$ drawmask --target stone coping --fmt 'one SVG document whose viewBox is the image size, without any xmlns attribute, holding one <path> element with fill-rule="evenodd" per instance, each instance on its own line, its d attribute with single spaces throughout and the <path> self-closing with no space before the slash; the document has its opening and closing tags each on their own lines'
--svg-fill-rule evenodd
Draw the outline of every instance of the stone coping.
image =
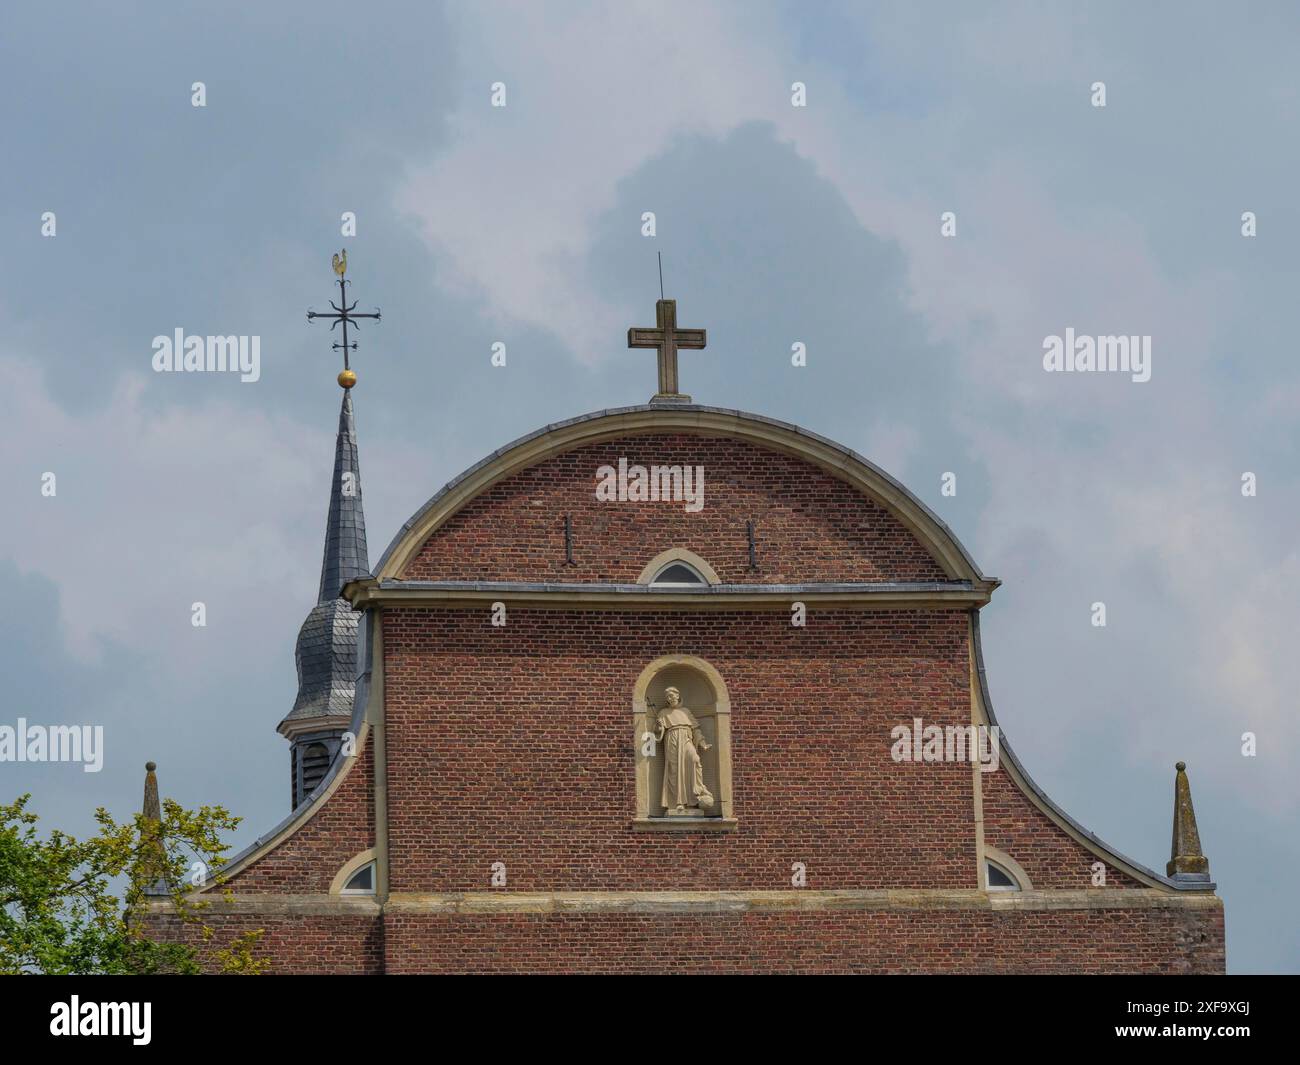
<svg viewBox="0 0 1300 1065">
<path fill-rule="evenodd" d="M 374 606 L 450 606 L 501 600 L 558 609 L 772 609 L 787 610 L 793 600 L 806 601 L 824 609 L 946 607 L 952 610 L 987 605 L 994 585 L 990 581 L 977 585 L 967 581 L 929 582 L 885 582 L 773 584 L 718 584 L 693 588 L 631 584 L 527 582 L 515 581 L 436 581 L 378 580 L 368 577 L 349 582 L 343 595 L 359 611 Z"/>
<path fill-rule="evenodd" d="M 1222 900 L 1210 894 L 1175 895 L 1159 889 L 1129 889 L 1036 890 L 1021 892 L 985 892 L 977 890 L 940 889 L 691 891 L 599 891 L 543 892 L 487 891 L 456 893 L 393 893 L 383 905 L 375 897 L 326 895 L 250 894 L 213 898 L 206 914 L 377 916 L 388 914 L 481 915 L 516 913 L 547 914 L 595 913 L 697 914 L 799 912 L 991 911 L 1002 912 L 1081 910 L 1221 910 Z M 150 904 L 151 913 L 166 914 L 171 904 L 160 900 Z"/>
</svg>

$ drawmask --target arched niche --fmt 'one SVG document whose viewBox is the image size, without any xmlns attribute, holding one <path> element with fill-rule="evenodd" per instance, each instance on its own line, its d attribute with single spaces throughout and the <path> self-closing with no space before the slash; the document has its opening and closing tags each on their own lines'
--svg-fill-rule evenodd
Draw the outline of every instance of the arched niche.
<svg viewBox="0 0 1300 1065">
<path fill-rule="evenodd" d="M 634 828 L 673 831 L 715 831 L 735 828 L 731 757 L 730 696 L 721 674 L 704 659 L 687 655 L 669 655 L 655 659 L 642 670 L 634 687 L 632 704 L 634 749 L 636 756 L 636 807 Z M 680 690 L 682 704 L 692 711 L 711 750 L 700 752 L 705 785 L 713 795 L 716 803 L 706 816 L 686 818 L 667 817 L 661 801 L 664 756 L 661 743 L 648 744 L 646 737 L 656 731 L 651 704 L 660 707 L 666 704 L 665 690 L 671 686 Z"/>
</svg>

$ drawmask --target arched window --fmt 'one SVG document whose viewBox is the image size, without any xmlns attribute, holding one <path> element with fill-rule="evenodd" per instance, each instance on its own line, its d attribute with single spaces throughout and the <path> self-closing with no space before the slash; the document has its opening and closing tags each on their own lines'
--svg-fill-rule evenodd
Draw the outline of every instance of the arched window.
<svg viewBox="0 0 1300 1065">
<path fill-rule="evenodd" d="M 1013 874 L 997 863 L 991 860 L 986 860 L 986 871 L 987 891 L 1022 891 L 1021 885 Z"/>
<path fill-rule="evenodd" d="M 647 563 L 638 578 L 638 584 L 664 588 L 704 588 L 720 584 L 720 578 L 708 562 L 695 553 L 683 548 L 671 548 L 660 553 Z"/>
<path fill-rule="evenodd" d="M 340 894 L 363 895 L 370 895 L 375 893 L 375 863 L 370 861 L 355 871 L 340 890 Z"/>
<path fill-rule="evenodd" d="M 355 855 L 338 870 L 329 889 L 331 895 L 376 895 L 378 888 L 378 875 L 375 850 L 370 848 Z"/>
<path fill-rule="evenodd" d="M 708 582 L 700 573 L 687 563 L 680 561 L 674 561 L 662 567 L 650 582 L 652 586 L 690 587 L 695 586 L 707 586 Z"/>
</svg>

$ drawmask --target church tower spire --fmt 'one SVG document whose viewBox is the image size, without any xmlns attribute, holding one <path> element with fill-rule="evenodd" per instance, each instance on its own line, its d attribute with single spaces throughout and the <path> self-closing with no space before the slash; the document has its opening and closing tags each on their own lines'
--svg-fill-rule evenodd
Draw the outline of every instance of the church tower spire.
<svg viewBox="0 0 1300 1065">
<path fill-rule="evenodd" d="M 327 523 L 318 604 L 326 603 L 338 597 L 340 589 L 348 582 L 369 572 L 367 543 L 361 489 L 357 442 L 350 386 L 345 386 L 339 419 L 333 477 Z"/>
<path fill-rule="evenodd" d="M 358 328 L 356 318 L 379 319 L 379 312 L 358 315 L 347 299 L 346 251 L 333 257 L 340 290 L 340 304 L 331 303 L 335 313 L 308 312 L 308 319 L 326 318 L 343 325 L 342 342 L 332 345 L 344 353 L 344 369 L 337 377 L 343 392 L 336 441 L 334 465 L 317 601 L 299 631 L 295 654 L 298 677 L 298 694 L 291 711 L 277 728 L 291 743 L 291 796 L 294 809 L 303 802 L 321 781 L 338 752 L 353 715 L 357 669 L 358 614 L 340 594 L 345 583 L 370 572 L 361 490 L 358 450 L 351 391 L 357 379 L 349 364 L 349 354 L 358 345 L 349 339 L 348 327 Z"/>
</svg>

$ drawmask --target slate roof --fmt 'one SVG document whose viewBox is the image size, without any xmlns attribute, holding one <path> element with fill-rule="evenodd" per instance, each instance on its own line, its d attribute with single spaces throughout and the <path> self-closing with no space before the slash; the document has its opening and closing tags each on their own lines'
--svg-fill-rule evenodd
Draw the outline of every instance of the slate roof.
<svg viewBox="0 0 1300 1065">
<path fill-rule="evenodd" d="M 284 721 L 334 717 L 346 722 L 351 716 L 355 691 L 357 652 L 357 634 L 359 615 L 346 600 L 336 599 L 313 607 L 300 630 L 295 654 L 299 683 L 298 693 L 293 709 Z"/>
<path fill-rule="evenodd" d="M 340 414 L 332 487 L 327 523 L 318 603 L 324 604 L 339 597 L 340 590 L 348 581 L 369 573 L 366 533 L 363 510 L 356 435 L 350 389 L 345 389 Z M 345 489 L 345 477 L 351 475 Z"/>
<path fill-rule="evenodd" d="M 299 632 L 295 654 L 299 684 L 295 705 L 279 726 L 282 732 L 286 723 L 335 718 L 343 727 L 352 716 L 357 670 L 357 629 L 360 615 L 338 593 L 345 583 L 368 573 L 368 553 L 360 483 L 357 441 L 350 390 L 344 390 L 336 442 L 336 451 L 317 605 L 310 611 Z"/>
</svg>

